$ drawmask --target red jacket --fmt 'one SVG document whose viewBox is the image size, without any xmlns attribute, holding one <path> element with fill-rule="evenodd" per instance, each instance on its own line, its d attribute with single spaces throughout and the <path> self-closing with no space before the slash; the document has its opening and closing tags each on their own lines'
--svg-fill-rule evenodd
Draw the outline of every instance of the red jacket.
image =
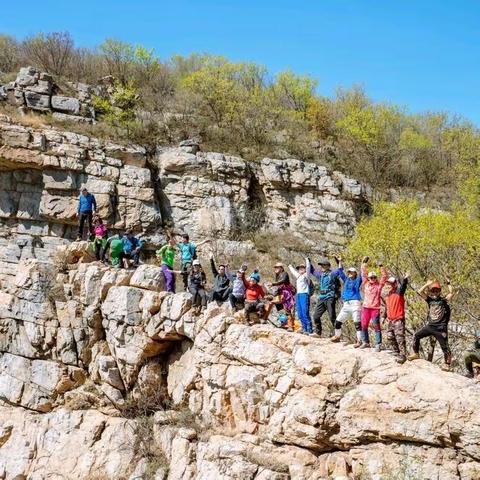
<svg viewBox="0 0 480 480">
<path fill-rule="evenodd" d="M 401 284 L 396 290 L 392 290 L 390 294 L 386 295 L 384 299 L 386 308 L 386 316 L 389 321 L 393 321 L 400 320 L 405 318 L 405 293 L 408 283 L 408 279 L 404 279 Z"/>
<path fill-rule="evenodd" d="M 245 300 L 251 302 L 256 301 L 265 296 L 265 291 L 263 287 L 259 284 L 251 281 L 244 278 L 244 284 L 246 289 L 245 294 Z"/>
</svg>

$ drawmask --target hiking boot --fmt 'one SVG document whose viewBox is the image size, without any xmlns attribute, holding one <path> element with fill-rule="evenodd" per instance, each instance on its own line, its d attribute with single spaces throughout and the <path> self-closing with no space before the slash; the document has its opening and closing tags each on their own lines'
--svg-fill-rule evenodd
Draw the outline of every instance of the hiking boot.
<svg viewBox="0 0 480 480">
<path fill-rule="evenodd" d="M 411 354 L 406 358 L 410 361 L 417 360 L 415 359 L 420 359 L 420 358 L 419 354 L 414 352 L 414 353 Z"/>
<path fill-rule="evenodd" d="M 77 237 L 75 241 L 82 241 L 82 237 L 78 236 Z"/>
<path fill-rule="evenodd" d="M 469 372 L 468 371 L 465 375 L 465 377 L 472 379 L 474 378 L 474 374 Z"/>
<path fill-rule="evenodd" d="M 362 344 L 362 342 L 361 341 L 357 341 L 353 346 L 355 348 L 359 348 Z"/>
<path fill-rule="evenodd" d="M 341 338 L 340 336 L 334 336 L 330 338 L 330 341 L 334 343 L 336 343 L 340 342 Z"/>
<path fill-rule="evenodd" d="M 294 331 L 292 327 L 288 327 L 287 330 L 289 332 L 293 332 Z"/>
<path fill-rule="evenodd" d="M 311 334 L 311 337 L 316 338 L 321 338 L 321 335 L 315 332 Z"/>
<path fill-rule="evenodd" d="M 375 347 L 375 351 L 378 352 L 380 352 L 382 350 L 382 346 L 381 344 L 377 344 Z"/>
<path fill-rule="evenodd" d="M 451 370 L 451 365 L 447 364 L 445 364 L 441 367 L 441 371 L 442 370 L 447 372 Z"/>
<path fill-rule="evenodd" d="M 370 344 L 365 342 L 364 342 L 360 345 L 359 349 L 363 349 L 370 348 Z"/>
<path fill-rule="evenodd" d="M 402 364 L 406 362 L 406 357 L 403 355 L 398 355 L 396 358 L 396 362 L 400 364 Z"/>
</svg>

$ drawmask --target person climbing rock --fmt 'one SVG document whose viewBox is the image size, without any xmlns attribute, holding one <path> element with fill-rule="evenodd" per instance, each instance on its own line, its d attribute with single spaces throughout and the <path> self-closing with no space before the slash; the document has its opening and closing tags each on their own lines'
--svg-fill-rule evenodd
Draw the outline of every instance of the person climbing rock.
<svg viewBox="0 0 480 480">
<path fill-rule="evenodd" d="M 229 294 L 229 301 L 233 312 L 245 308 L 245 286 L 243 278 L 248 265 L 242 265 L 242 267 L 238 270 L 236 274 L 231 280 L 231 288 Z"/>
<path fill-rule="evenodd" d="M 308 335 L 313 333 L 310 315 L 310 272 L 311 268 L 310 260 L 306 257 L 304 265 L 299 265 L 295 268 L 291 265 L 289 265 L 289 270 L 296 279 L 296 306 L 297 314 L 302 326 L 302 333 Z"/>
<path fill-rule="evenodd" d="M 105 250 L 107 242 L 107 225 L 103 223 L 102 217 L 96 216 L 94 219 L 94 238 L 93 243 L 95 254 L 96 259 L 99 261 L 103 261 L 105 256 Z"/>
<path fill-rule="evenodd" d="M 381 309 L 381 294 L 387 278 L 387 272 L 382 264 L 378 264 L 381 271 L 381 276 L 379 281 L 376 271 L 368 271 L 368 257 L 364 257 L 361 268 L 362 284 L 364 297 L 361 315 L 362 339 L 362 343 L 359 348 L 370 348 L 369 333 L 369 326 L 371 321 L 374 328 L 375 334 L 375 342 L 377 351 L 381 350 L 382 339 L 380 317 Z"/>
<path fill-rule="evenodd" d="M 197 257 L 197 248 L 210 241 L 207 239 L 197 244 L 191 243 L 188 234 L 183 234 L 181 242 L 177 243 L 177 247 L 180 253 L 182 277 L 185 291 L 187 291 L 188 287 L 188 280 L 189 274 L 192 268 L 192 263 Z"/>
<path fill-rule="evenodd" d="M 287 317 L 287 321 L 285 325 L 288 331 L 293 331 L 294 329 L 295 288 L 291 285 L 288 273 L 285 270 L 283 264 L 279 262 L 274 265 L 275 281 L 269 284 L 272 288 L 272 293 L 273 297 L 272 302 L 269 302 L 266 308 L 265 318 L 268 319 L 273 308 L 275 306 L 278 312 L 284 310 Z"/>
<path fill-rule="evenodd" d="M 206 308 L 207 302 L 207 294 L 205 290 L 206 281 L 206 277 L 205 273 L 202 268 L 199 259 L 192 260 L 192 269 L 188 276 L 188 289 L 192 296 L 192 302 L 196 314 L 200 313 L 202 309 Z"/>
<path fill-rule="evenodd" d="M 388 278 L 385 284 L 386 293 L 384 298 L 385 306 L 385 316 L 387 323 L 387 338 L 397 358 L 397 363 L 404 363 L 406 359 L 405 320 L 405 295 L 409 279 L 409 273 L 406 273 L 400 285 L 394 276 Z"/>
<path fill-rule="evenodd" d="M 473 366 L 473 363 L 480 364 L 480 335 L 477 334 L 474 341 L 473 345 L 471 349 L 467 351 L 464 357 L 464 361 L 467 372 L 466 376 L 470 378 L 474 378 L 475 374 Z"/>
<path fill-rule="evenodd" d="M 343 269 L 342 261 L 341 257 L 338 257 L 339 269 L 339 277 L 343 283 L 341 297 L 343 301 L 343 305 L 336 319 L 335 326 L 335 334 L 331 339 L 332 342 L 339 342 L 341 339 L 341 332 L 343 323 L 351 317 L 352 317 L 356 333 L 357 343 L 353 346 L 360 347 L 362 338 L 361 329 L 361 289 L 362 279 L 355 267 L 349 267 L 346 274 Z"/>
<path fill-rule="evenodd" d="M 324 258 L 319 261 L 320 270 L 316 270 L 311 265 L 311 274 L 318 280 L 319 286 L 319 294 L 313 316 L 313 328 L 314 332 L 312 336 L 320 337 L 322 333 L 322 326 L 321 319 L 325 312 L 327 312 L 333 329 L 335 329 L 336 317 L 336 308 L 337 294 L 340 286 L 339 273 L 338 269 L 334 271 L 331 270 L 331 262 L 326 258 Z"/>
<path fill-rule="evenodd" d="M 167 292 L 175 293 L 176 287 L 175 276 L 174 265 L 176 250 L 176 243 L 174 238 L 170 238 L 167 244 L 163 246 L 158 250 L 156 252 L 156 256 L 160 259 L 161 263 L 161 268 L 165 278 Z"/>
<path fill-rule="evenodd" d="M 243 274 L 243 278 L 245 289 L 245 314 L 248 321 L 251 313 L 257 313 L 261 320 L 264 318 L 265 310 L 265 305 L 262 301 L 266 294 L 264 287 L 260 283 L 260 275 L 257 269 L 247 278 Z"/>
<path fill-rule="evenodd" d="M 126 234 L 123 237 L 123 249 L 122 260 L 126 269 L 130 267 L 130 261 L 133 261 L 133 266 L 138 267 L 140 259 L 140 254 L 143 248 L 144 244 L 143 240 L 135 237 L 132 230 L 127 230 Z"/>
<path fill-rule="evenodd" d="M 89 234 L 92 235 L 93 233 L 93 215 L 95 214 L 97 207 L 95 196 L 93 194 L 89 193 L 86 187 L 83 187 L 80 194 L 79 198 L 77 214 L 79 221 L 79 226 L 77 238 L 76 240 L 79 241 L 83 239 L 83 236 L 85 223 L 87 220 L 88 224 Z"/>
<path fill-rule="evenodd" d="M 451 363 L 452 357 L 448 342 L 448 324 L 450 320 L 451 310 L 449 303 L 453 297 L 454 293 L 453 289 L 449 280 L 447 280 L 447 284 L 449 292 L 446 296 L 441 296 L 441 284 L 437 281 L 429 281 L 421 287 L 418 293 L 428 303 L 428 311 L 427 324 L 414 334 L 413 348 L 413 352 L 408 358 L 408 360 L 414 360 L 419 358 L 420 341 L 424 338 L 432 336 L 439 342 L 444 355 L 445 369 L 449 369 Z"/>
<path fill-rule="evenodd" d="M 210 257 L 211 268 L 214 279 L 213 289 L 211 293 L 211 301 L 217 301 L 218 303 L 222 303 L 228 300 L 230 292 L 230 277 L 227 266 L 223 264 L 219 265 L 217 270 L 213 253 Z"/>
</svg>

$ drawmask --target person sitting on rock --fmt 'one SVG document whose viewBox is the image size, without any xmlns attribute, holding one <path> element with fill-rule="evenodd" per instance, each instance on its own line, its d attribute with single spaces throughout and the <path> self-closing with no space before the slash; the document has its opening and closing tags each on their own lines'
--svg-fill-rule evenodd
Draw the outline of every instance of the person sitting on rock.
<svg viewBox="0 0 480 480">
<path fill-rule="evenodd" d="M 243 277 L 247 268 L 246 264 L 241 267 L 236 274 L 231 280 L 231 286 L 229 296 L 229 301 L 233 312 L 245 308 L 245 287 Z"/>
<path fill-rule="evenodd" d="M 199 314 L 201 310 L 205 308 L 207 304 L 207 294 L 205 290 L 206 281 L 206 277 L 205 273 L 202 268 L 199 259 L 192 260 L 192 269 L 188 276 L 188 289 L 192 296 L 192 303 L 194 307 L 195 314 Z"/>
<path fill-rule="evenodd" d="M 266 307 L 265 317 L 267 320 L 274 306 L 278 312 L 284 310 L 287 317 L 287 321 L 284 327 L 289 331 L 294 331 L 295 288 L 291 285 L 288 273 L 285 270 L 283 264 L 279 262 L 274 265 L 275 281 L 269 285 L 274 288 L 272 292 L 273 300 Z"/>
<path fill-rule="evenodd" d="M 93 225 L 92 220 L 97 208 L 96 200 L 94 195 L 88 192 L 87 188 L 83 187 L 80 194 L 79 199 L 77 214 L 79 221 L 79 228 L 78 232 L 77 241 L 79 241 L 83 239 L 85 221 L 89 222 L 88 223 L 89 234 L 92 235 L 93 233 Z"/>
<path fill-rule="evenodd" d="M 376 271 L 368 271 L 368 257 L 364 257 L 361 268 L 362 282 L 364 297 L 361 316 L 362 336 L 362 344 L 359 348 L 370 348 L 369 335 L 369 326 L 371 321 L 374 328 L 375 336 L 376 351 L 380 351 L 382 343 L 381 322 L 380 324 L 381 310 L 381 293 L 387 279 L 387 270 L 380 264 L 381 276 L 379 280 Z"/>
<path fill-rule="evenodd" d="M 464 361 L 467 372 L 466 376 L 469 378 L 474 378 L 475 374 L 474 370 L 473 363 L 480 364 L 480 335 L 477 334 L 474 341 L 473 345 L 471 349 L 467 351 L 464 357 Z"/>
<path fill-rule="evenodd" d="M 206 243 L 211 241 L 207 239 L 195 245 L 194 243 L 190 242 L 188 234 L 183 234 L 181 242 L 177 243 L 177 247 L 180 253 L 181 263 L 181 267 L 182 275 L 185 291 L 189 288 L 188 285 L 188 280 L 189 274 L 192 268 L 192 263 L 197 257 L 197 248 Z"/>
<path fill-rule="evenodd" d="M 310 315 L 310 280 L 311 276 L 310 271 L 310 260 L 306 257 L 304 265 L 299 265 L 295 268 L 291 265 L 288 266 L 292 274 L 296 279 L 296 299 L 295 303 L 296 305 L 297 315 L 301 323 L 302 327 L 301 333 L 309 335 L 313 333 Z"/>
<path fill-rule="evenodd" d="M 161 268 L 165 278 L 167 292 L 175 293 L 176 288 L 175 273 L 182 273 L 173 271 L 176 251 L 176 243 L 174 238 L 170 238 L 167 244 L 163 246 L 158 250 L 156 252 L 156 257 L 160 259 L 161 263 Z"/>
<path fill-rule="evenodd" d="M 361 307 L 362 303 L 361 290 L 362 279 L 355 267 L 349 267 L 345 275 L 342 263 L 342 258 L 338 256 L 338 263 L 339 277 L 343 283 L 342 292 L 341 297 L 343 301 L 343 305 L 336 319 L 335 328 L 335 334 L 331 339 L 332 342 L 339 342 L 341 339 L 341 331 L 343 323 L 351 317 L 352 317 L 356 333 L 357 341 L 354 347 L 360 347 L 362 338 L 361 327 Z"/>
<path fill-rule="evenodd" d="M 453 298 L 454 292 L 449 280 L 447 280 L 449 292 L 446 296 L 441 296 L 441 284 L 437 281 L 429 281 L 421 287 L 418 293 L 428 303 L 428 310 L 427 325 L 418 330 L 414 335 L 413 352 L 408 358 L 408 360 L 420 359 L 419 352 L 421 339 L 432 336 L 439 342 L 444 355 L 445 369 L 449 370 L 452 358 L 448 342 L 448 324 L 450 320 L 451 312 L 449 301 Z"/>
<path fill-rule="evenodd" d="M 219 265 L 218 270 L 216 266 L 215 261 L 213 254 L 210 257 L 210 261 L 212 273 L 214 278 L 214 282 L 213 289 L 211 295 L 211 301 L 215 301 L 218 303 L 222 303 L 228 300 L 231 289 L 230 288 L 231 279 L 228 270 L 228 266 L 223 264 Z"/>
<path fill-rule="evenodd" d="M 405 295 L 408 284 L 409 277 L 409 273 L 406 273 L 400 285 L 396 278 L 392 276 L 386 282 L 385 287 L 386 293 L 384 298 L 385 310 L 384 314 L 388 324 L 387 331 L 387 338 L 392 347 L 393 351 L 397 357 L 396 361 L 401 364 L 406 361 L 405 321 Z"/>
<path fill-rule="evenodd" d="M 134 236 L 133 231 L 128 229 L 126 233 L 123 237 L 123 249 L 122 260 L 126 269 L 130 267 L 130 261 L 133 261 L 133 267 L 138 267 L 139 263 L 140 255 L 144 245 L 144 241 Z"/>
<path fill-rule="evenodd" d="M 249 276 L 248 280 L 243 274 L 243 280 L 245 288 L 245 314 L 248 322 L 250 319 L 250 314 L 256 313 L 260 319 L 264 319 L 265 309 L 265 304 L 261 301 L 265 298 L 266 292 L 262 285 L 260 285 L 260 275 L 257 269 Z"/>
<path fill-rule="evenodd" d="M 311 273 L 317 280 L 319 284 L 319 294 L 313 316 L 313 326 L 314 332 L 312 336 L 316 337 L 320 337 L 322 333 L 322 324 L 321 319 L 325 312 L 327 312 L 333 329 L 335 329 L 336 317 L 336 307 L 337 295 L 340 285 L 339 274 L 338 270 L 332 271 L 330 261 L 326 258 L 324 258 L 319 261 L 320 270 L 315 270 L 311 264 Z"/>
<path fill-rule="evenodd" d="M 105 257 L 105 249 L 107 242 L 107 225 L 103 223 L 103 219 L 99 216 L 94 217 L 94 238 L 93 243 L 95 254 L 95 256 L 98 261 L 102 260 L 103 261 Z"/>
</svg>

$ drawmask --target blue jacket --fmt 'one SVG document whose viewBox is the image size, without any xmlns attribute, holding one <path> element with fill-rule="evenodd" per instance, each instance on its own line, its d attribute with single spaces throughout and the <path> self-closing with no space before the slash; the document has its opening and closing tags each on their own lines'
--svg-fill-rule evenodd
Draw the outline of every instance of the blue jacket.
<svg viewBox="0 0 480 480">
<path fill-rule="evenodd" d="M 125 234 L 122 239 L 123 243 L 123 250 L 125 254 L 130 254 L 137 248 L 141 248 L 145 242 L 135 237 L 128 238 Z"/>
<path fill-rule="evenodd" d="M 97 208 L 96 200 L 93 194 L 89 193 L 86 194 L 88 195 L 85 195 L 81 194 L 79 198 L 78 211 L 79 215 L 81 213 L 90 213 Z"/>
<path fill-rule="evenodd" d="M 320 293 L 319 296 L 320 300 L 326 300 L 331 298 L 335 298 L 337 284 L 338 284 L 339 273 L 338 269 L 334 271 L 323 272 L 316 270 L 315 271 L 312 265 L 311 270 L 312 275 L 318 280 Z"/>
<path fill-rule="evenodd" d="M 361 275 L 357 274 L 357 276 L 355 279 L 351 279 L 344 273 L 343 268 L 338 269 L 339 276 L 343 282 L 342 297 L 343 301 L 359 300 L 360 302 L 362 298 L 360 289 L 362 284 L 362 280 Z"/>
</svg>

